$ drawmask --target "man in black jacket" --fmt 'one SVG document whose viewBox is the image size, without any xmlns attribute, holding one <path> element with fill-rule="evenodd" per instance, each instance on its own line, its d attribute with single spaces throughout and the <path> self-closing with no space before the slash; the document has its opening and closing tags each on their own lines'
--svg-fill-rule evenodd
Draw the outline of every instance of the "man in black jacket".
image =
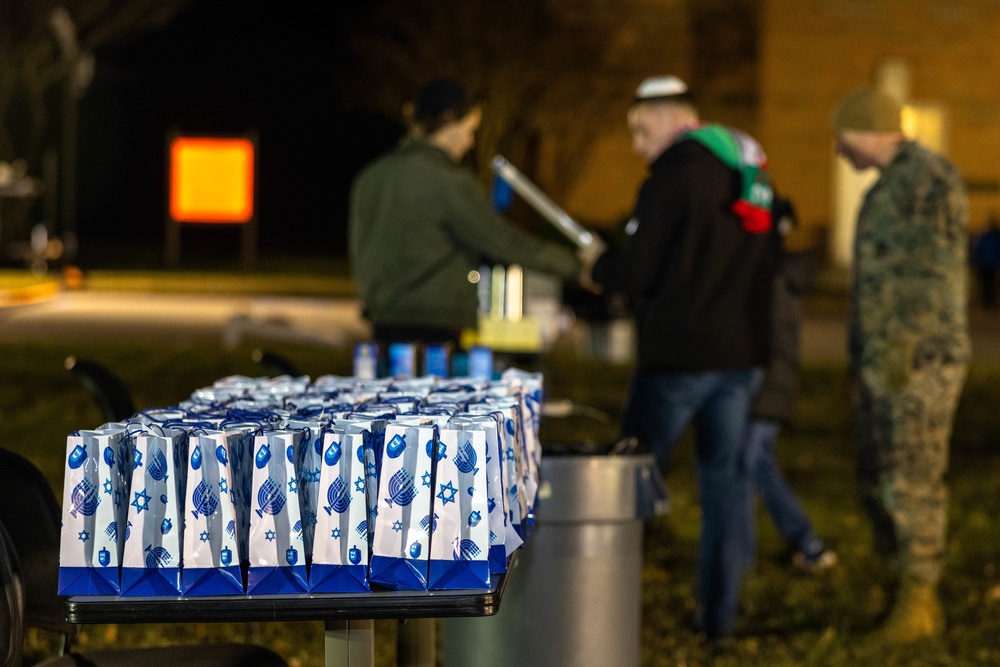
<svg viewBox="0 0 1000 667">
<path fill-rule="evenodd" d="M 623 436 L 636 437 L 652 449 L 665 473 L 676 441 L 690 422 L 695 426 L 702 518 L 698 574 L 699 621 L 713 644 L 726 644 L 735 625 L 746 547 L 747 479 L 737 466 L 748 406 L 762 368 L 768 361 L 770 302 L 772 279 L 770 225 L 771 191 L 763 152 L 753 138 L 732 129 L 701 123 L 686 85 L 674 76 L 649 78 L 640 85 L 628 116 L 634 150 L 647 160 L 651 172 L 640 189 L 624 248 L 600 256 L 587 277 L 610 291 L 627 293 L 635 303 L 638 340 L 637 367 L 624 419 Z"/>
</svg>

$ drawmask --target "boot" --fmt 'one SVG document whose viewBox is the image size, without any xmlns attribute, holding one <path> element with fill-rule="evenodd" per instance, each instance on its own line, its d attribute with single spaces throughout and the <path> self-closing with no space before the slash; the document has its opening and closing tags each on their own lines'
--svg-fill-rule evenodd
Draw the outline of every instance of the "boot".
<svg viewBox="0 0 1000 667">
<path fill-rule="evenodd" d="M 875 632 L 874 639 L 879 642 L 890 644 L 907 644 L 922 639 L 940 636 L 944 629 L 944 614 L 937 592 L 937 585 L 905 579 L 901 584 L 893 607 L 884 625 Z"/>
</svg>

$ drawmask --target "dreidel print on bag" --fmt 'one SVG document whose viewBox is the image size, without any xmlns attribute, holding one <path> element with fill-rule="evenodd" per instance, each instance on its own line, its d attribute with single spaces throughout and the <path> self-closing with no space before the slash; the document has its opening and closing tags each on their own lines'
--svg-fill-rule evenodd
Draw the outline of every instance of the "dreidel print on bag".
<svg viewBox="0 0 1000 667">
<path fill-rule="evenodd" d="M 238 508 L 234 494 L 243 484 L 235 469 L 233 454 L 236 450 L 241 433 L 236 431 L 201 431 L 190 435 L 187 462 L 187 493 L 185 497 L 185 526 L 183 534 L 183 557 L 181 575 L 183 594 L 187 596 L 242 594 L 244 590 L 239 558 L 234 559 L 233 554 L 239 554 L 238 528 L 239 524 Z"/>
<path fill-rule="evenodd" d="M 254 445 L 256 449 L 252 474 L 254 504 L 250 519 L 250 563 L 247 576 L 247 592 L 253 594 L 292 593 L 309 591 L 309 586 L 302 526 L 302 507 L 299 494 L 299 476 L 295 466 L 298 449 L 305 436 L 302 430 L 267 431 L 255 437 Z"/>
<path fill-rule="evenodd" d="M 70 501 L 63 507 L 58 590 L 61 595 L 119 594 L 120 590 L 120 567 L 125 535 L 117 529 L 127 521 L 128 483 L 132 473 L 131 448 L 124 445 L 125 433 L 123 424 L 109 424 L 106 428 L 90 431 L 82 431 L 68 436 L 63 497 Z"/>
<path fill-rule="evenodd" d="M 440 430 L 440 442 L 443 450 L 455 452 L 450 459 L 439 458 L 437 462 L 433 511 L 434 525 L 430 530 L 431 534 L 428 589 L 446 589 L 490 588 L 489 542 L 489 524 L 481 519 L 488 511 L 488 485 L 485 467 L 480 465 L 486 458 L 486 432 L 471 425 L 466 428 L 451 425 Z"/>
<path fill-rule="evenodd" d="M 369 541 L 366 464 L 364 453 L 365 434 L 356 428 L 349 434 L 342 427 L 324 431 L 320 488 L 323 493 L 322 508 L 318 514 L 310 574 L 310 584 L 313 592 L 361 592 L 370 590 L 368 579 Z"/>
<path fill-rule="evenodd" d="M 433 514 L 434 457 L 441 455 L 436 426 L 388 422 L 385 431 L 385 449 L 380 470 L 377 507 L 372 512 L 375 521 L 370 570 L 370 580 L 393 590 L 424 590 L 427 584 L 429 549 L 431 538 L 426 528 L 421 525 L 420 521 Z"/>
<path fill-rule="evenodd" d="M 126 540 L 123 558 L 121 595 L 126 596 L 178 596 L 182 590 L 181 578 L 182 538 L 184 523 L 182 499 L 185 486 L 184 471 L 176 470 L 174 462 L 185 457 L 187 437 L 182 431 L 152 424 L 141 427 L 142 431 L 133 431 L 134 458 L 136 465 L 133 470 L 132 490 L 133 500 L 128 507 L 128 525 L 135 538 Z"/>
</svg>

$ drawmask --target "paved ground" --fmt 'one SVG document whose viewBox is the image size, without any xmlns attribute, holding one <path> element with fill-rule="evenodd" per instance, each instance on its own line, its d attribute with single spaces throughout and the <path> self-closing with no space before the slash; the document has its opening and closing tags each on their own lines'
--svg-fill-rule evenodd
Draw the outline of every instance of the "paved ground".
<svg viewBox="0 0 1000 667">
<path fill-rule="evenodd" d="M 842 359 L 846 357 L 847 336 L 846 327 L 847 317 L 846 312 L 815 312 L 808 313 L 803 323 L 802 348 L 803 359 Z M 1000 362 L 1000 310 L 985 310 L 975 305 L 970 309 L 969 318 L 974 360 L 993 363 Z"/>
<path fill-rule="evenodd" d="M 111 339 L 115 337 L 221 338 L 224 342 L 235 344 L 247 336 L 257 340 L 297 341 L 338 346 L 351 344 L 368 336 L 368 329 L 361 316 L 359 302 L 349 299 L 225 296 L 199 296 L 128 292 L 69 291 L 47 295 L 33 302 L 21 301 L 0 309 L 0 340 L 80 340 Z M 807 306 L 807 316 L 803 325 L 803 358 L 809 360 L 843 360 L 846 349 L 846 317 L 841 299 L 825 298 Z M 974 307 L 970 315 L 975 355 L 978 360 L 1000 361 L 1000 311 L 987 311 Z"/>
<path fill-rule="evenodd" d="M 217 337 L 228 343 L 237 343 L 244 335 L 265 339 L 295 341 L 334 345 L 345 345 L 367 336 L 367 329 L 361 317 L 359 304 L 354 300 L 285 297 L 203 296 L 129 292 L 82 292 L 62 292 L 50 299 L 0 309 L 0 340 L 36 340 L 109 339 L 118 336 L 137 338 L 194 338 Z"/>
</svg>

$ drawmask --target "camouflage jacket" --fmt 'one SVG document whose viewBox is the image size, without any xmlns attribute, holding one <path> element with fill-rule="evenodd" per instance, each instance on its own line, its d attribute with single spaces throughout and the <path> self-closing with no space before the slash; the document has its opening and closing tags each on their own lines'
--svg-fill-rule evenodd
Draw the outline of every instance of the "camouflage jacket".
<svg viewBox="0 0 1000 667">
<path fill-rule="evenodd" d="M 853 281 L 849 343 L 852 370 L 890 390 L 901 389 L 915 370 L 932 361 L 961 364 L 967 363 L 970 351 L 967 326 L 967 201 L 961 177 L 948 161 L 915 143 L 906 142 L 865 197 L 858 220 L 854 250 Z"/>
</svg>

